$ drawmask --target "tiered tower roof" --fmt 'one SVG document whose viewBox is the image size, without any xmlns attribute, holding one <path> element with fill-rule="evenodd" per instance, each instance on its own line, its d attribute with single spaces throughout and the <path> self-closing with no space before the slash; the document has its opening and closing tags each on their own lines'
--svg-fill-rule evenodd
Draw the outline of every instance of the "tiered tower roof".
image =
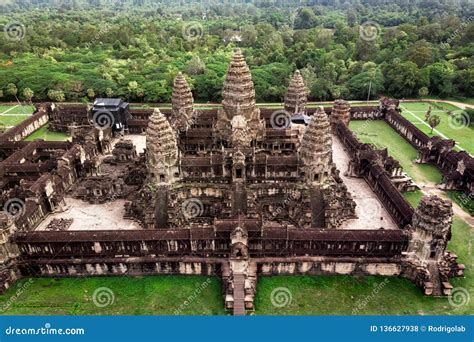
<svg viewBox="0 0 474 342">
<path fill-rule="evenodd" d="M 292 114 L 301 114 L 306 111 L 307 99 L 307 92 L 302 75 L 297 69 L 291 80 L 285 98 L 285 110 Z"/>
<path fill-rule="evenodd" d="M 239 114 L 243 115 L 248 119 L 252 118 L 255 108 L 255 92 L 254 85 L 249 68 L 240 49 L 235 49 L 233 57 L 228 69 L 224 83 L 222 104 L 229 118 Z"/>
<path fill-rule="evenodd" d="M 336 100 L 332 109 L 331 118 L 331 124 L 335 124 L 338 122 L 342 122 L 348 125 L 350 120 L 350 105 L 347 101 L 343 100 Z"/>
<path fill-rule="evenodd" d="M 304 165 L 308 168 L 306 176 L 311 178 L 311 182 L 322 182 L 329 174 L 333 165 L 332 154 L 332 142 L 330 124 L 327 114 L 325 112 L 322 106 L 317 109 L 302 139 L 300 151 L 300 157 Z"/>
<path fill-rule="evenodd" d="M 146 158 L 148 170 L 152 177 L 159 179 L 160 182 L 167 182 L 171 180 L 172 172 L 172 168 L 176 164 L 178 156 L 178 152 L 176 136 L 167 118 L 156 108 L 150 117 L 148 127 L 146 131 Z"/>
<path fill-rule="evenodd" d="M 194 102 L 192 93 L 190 88 L 185 78 L 181 72 L 179 72 L 174 81 L 173 91 L 172 96 L 172 107 L 174 116 L 187 115 L 185 116 L 190 117 L 193 111 L 193 104 Z"/>
</svg>

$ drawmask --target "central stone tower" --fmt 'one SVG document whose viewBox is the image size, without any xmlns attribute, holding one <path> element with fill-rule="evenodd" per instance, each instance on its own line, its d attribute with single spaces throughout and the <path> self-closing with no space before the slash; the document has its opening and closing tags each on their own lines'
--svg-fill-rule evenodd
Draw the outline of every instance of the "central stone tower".
<svg viewBox="0 0 474 342">
<path fill-rule="evenodd" d="M 170 123 L 173 129 L 177 129 L 182 131 L 188 128 L 188 126 L 192 123 L 193 111 L 193 106 L 194 102 L 192 93 L 190 88 L 185 78 L 180 71 L 174 81 L 172 96 L 172 112 L 170 116 Z"/>
<path fill-rule="evenodd" d="M 288 113 L 292 115 L 299 114 L 305 114 L 306 110 L 307 100 L 307 91 L 304 82 L 303 78 L 299 70 L 296 71 L 290 82 L 285 98 L 284 105 L 285 103 L 285 109 Z"/>
<path fill-rule="evenodd" d="M 217 135 L 221 140 L 227 140 L 232 132 L 232 119 L 239 115 L 243 116 L 247 122 L 248 127 L 251 140 L 262 140 L 264 133 L 264 122 L 260 117 L 260 111 L 256 106 L 254 86 L 249 68 L 240 49 L 235 49 L 234 54 L 228 69 L 224 83 L 222 104 L 223 108 L 218 112 Z"/>
</svg>

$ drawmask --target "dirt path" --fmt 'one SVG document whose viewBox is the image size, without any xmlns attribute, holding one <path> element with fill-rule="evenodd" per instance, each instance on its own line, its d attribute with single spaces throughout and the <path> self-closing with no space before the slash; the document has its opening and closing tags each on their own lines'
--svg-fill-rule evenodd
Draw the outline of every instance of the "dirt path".
<svg viewBox="0 0 474 342">
<path fill-rule="evenodd" d="M 458 107 L 461 109 L 474 109 L 474 105 L 472 105 L 461 102 L 446 100 L 423 99 L 422 99 L 412 99 L 408 100 L 401 100 L 402 103 L 422 102 L 445 103 L 453 105 Z"/>
<path fill-rule="evenodd" d="M 443 100 L 435 100 L 431 102 L 441 102 L 450 104 L 458 107 L 464 110 L 465 109 L 474 109 L 474 105 L 470 105 L 465 103 L 453 101 Z"/>
</svg>

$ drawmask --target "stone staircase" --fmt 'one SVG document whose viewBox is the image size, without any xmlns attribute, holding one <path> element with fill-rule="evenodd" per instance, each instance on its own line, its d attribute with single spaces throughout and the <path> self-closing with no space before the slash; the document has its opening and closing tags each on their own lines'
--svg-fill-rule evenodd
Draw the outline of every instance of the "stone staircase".
<svg viewBox="0 0 474 342">
<path fill-rule="evenodd" d="M 431 276 L 430 282 L 431 281 L 433 285 L 433 291 L 432 295 L 435 296 L 442 296 L 443 294 L 442 289 L 442 285 L 440 279 L 439 271 L 437 263 L 433 261 L 429 261 L 428 264 L 428 269 Z"/>
<path fill-rule="evenodd" d="M 233 309 L 233 316 L 244 316 L 246 312 L 245 309 L 245 274 L 234 274 L 233 293 L 234 300 Z"/>
</svg>

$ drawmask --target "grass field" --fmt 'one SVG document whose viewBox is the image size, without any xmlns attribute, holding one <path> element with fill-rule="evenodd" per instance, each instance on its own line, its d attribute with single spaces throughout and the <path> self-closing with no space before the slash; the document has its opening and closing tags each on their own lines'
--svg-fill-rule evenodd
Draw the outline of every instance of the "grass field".
<svg viewBox="0 0 474 342">
<path fill-rule="evenodd" d="M 442 175 L 435 166 L 426 164 L 418 164 L 414 162 L 417 156 L 417 151 L 384 121 L 380 120 L 374 121 L 351 121 L 350 126 L 351 130 L 356 133 L 359 139 L 365 143 L 370 143 L 381 149 L 386 147 L 390 155 L 399 161 L 405 171 L 416 181 L 427 183 L 440 183 L 442 179 Z"/>
<path fill-rule="evenodd" d="M 67 134 L 63 133 L 49 131 L 48 127 L 48 123 L 39 129 L 32 133 L 32 134 L 25 138 L 26 141 L 32 141 L 38 139 L 42 139 L 46 141 L 65 141 L 69 139 L 70 138 Z"/>
<path fill-rule="evenodd" d="M 355 314 L 364 315 L 474 315 L 474 275 L 473 271 L 474 263 L 471 246 L 465 242 L 469 236 L 472 242 L 472 229 L 463 221 L 456 219 L 453 225 L 453 237 L 448 248 L 459 256 L 459 261 L 466 265 L 465 278 L 450 279 L 453 286 L 466 289 L 471 295 L 471 300 L 465 305 L 458 307 L 450 305 L 447 298 L 436 298 L 424 296 L 419 288 L 409 281 L 401 278 L 393 277 L 314 276 L 294 276 L 262 277 L 258 280 L 255 304 L 257 315 L 347 315 Z M 272 291 L 278 292 L 277 288 L 286 288 L 291 294 L 285 298 L 291 298 L 288 304 L 282 307 L 275 307 L 272 303 Z"/>
<path fill-rule="evenodd" d="M 117 277 L 65 278 L 58 279 L 48 278 L 39 278 L 25 279 L 18 282 L 9 289 L 5 295 L 0 296 L 0 314 L 15 315 L 29 315 L 33 314 L 42 315 L 172 315 L 176 314 L 189 315 L 225 315 L 220 279 L 214 277 L 210 278 L 202 276 L 158 276 L 136 277 L 123 276 Z M 9 306 L 9 300 L 21 288 L 26 289 L 17 298 L 12 300 Z M 94 303 L 101 305 L 110 303 L 102 308 Z M 93 293 L 98 290 L 96 297 Z M 110 290 L 103 290 L 104 287 Z"/>
<path fill-rule="evenodd" d="M 35 108 L 33 106 L 23 105 L 19 106 L 11 105 L 0 105 L 0 126 L 7 128 L 17 125 L 23 121 L 27 118 L 34 112 Z"/>
<path fill-rule="evenodd" d="M 471 198 L 460 191 L 445 191 L 446 196 L 451 200 L 459 205 L 463 210 L 467 212 L 472 216 L 474 216 L 474 199 Z"/>
<path fill-rule="evenodd" d="M 452 238 L 448 245 L 448 249 L 458 255 L 458 261 L 466 265 L 465 278 L 452 278 L 450 281 L 454 287 L 466 289 L 470 295 L 470 301 L 465 305 L 459 307 L 451 306 L 447 298 L 436 298 L 424 296 L 420 290 L 412 283 L 405 279 L 393 277 L 362 277 L 340 276 L 287 276 L 259 278 L 255 303 L 257 315 L 349 315 L 353 314 L 364 315 L 474 315 L 474 259 L 472 245 L 474 238 L 474 230 L 464 221 L 455 216 L 452 228 Z M 278 292 L 277 288 L 287 288 L 291 297 L 289 304 L 282 307 L 275 307 L 272 303 L 272 291 Z M 415 208 L 423 196 L 421 191 L 403 194 Z"/>
<path fill-rule="evenodd" d="M 461 117 L 463 110 L 450 104 L 442 103 L 437 103 L 442 109 L 438 108 L 431 104 L 427 103 L 420 102 L 418 103 L 401 103 L 402 112 L 401 114 L 407 119 L 418 127 L 421 131 L 430 136 L 434 136 L 438 135 L 444 138 L 443 135 L 447 138 L 455 140 L 459 147 L 474 155 L 474 144 L 472 144 L 474 131 L 471 127 L 460 125 L 452 118 Z M 434 129 L 438 131 L 442 134 L 442 136 L 434 131 L 431 135 L 431 128 L 421 123 L 425 121 L 425 115 L 431 105 L 432 110 L 432 114 L 437 114 L 441 120 L 440 124 Z M 453 116 L 448 116 L 448 111 L 452 112 Z"/>
</svg>

